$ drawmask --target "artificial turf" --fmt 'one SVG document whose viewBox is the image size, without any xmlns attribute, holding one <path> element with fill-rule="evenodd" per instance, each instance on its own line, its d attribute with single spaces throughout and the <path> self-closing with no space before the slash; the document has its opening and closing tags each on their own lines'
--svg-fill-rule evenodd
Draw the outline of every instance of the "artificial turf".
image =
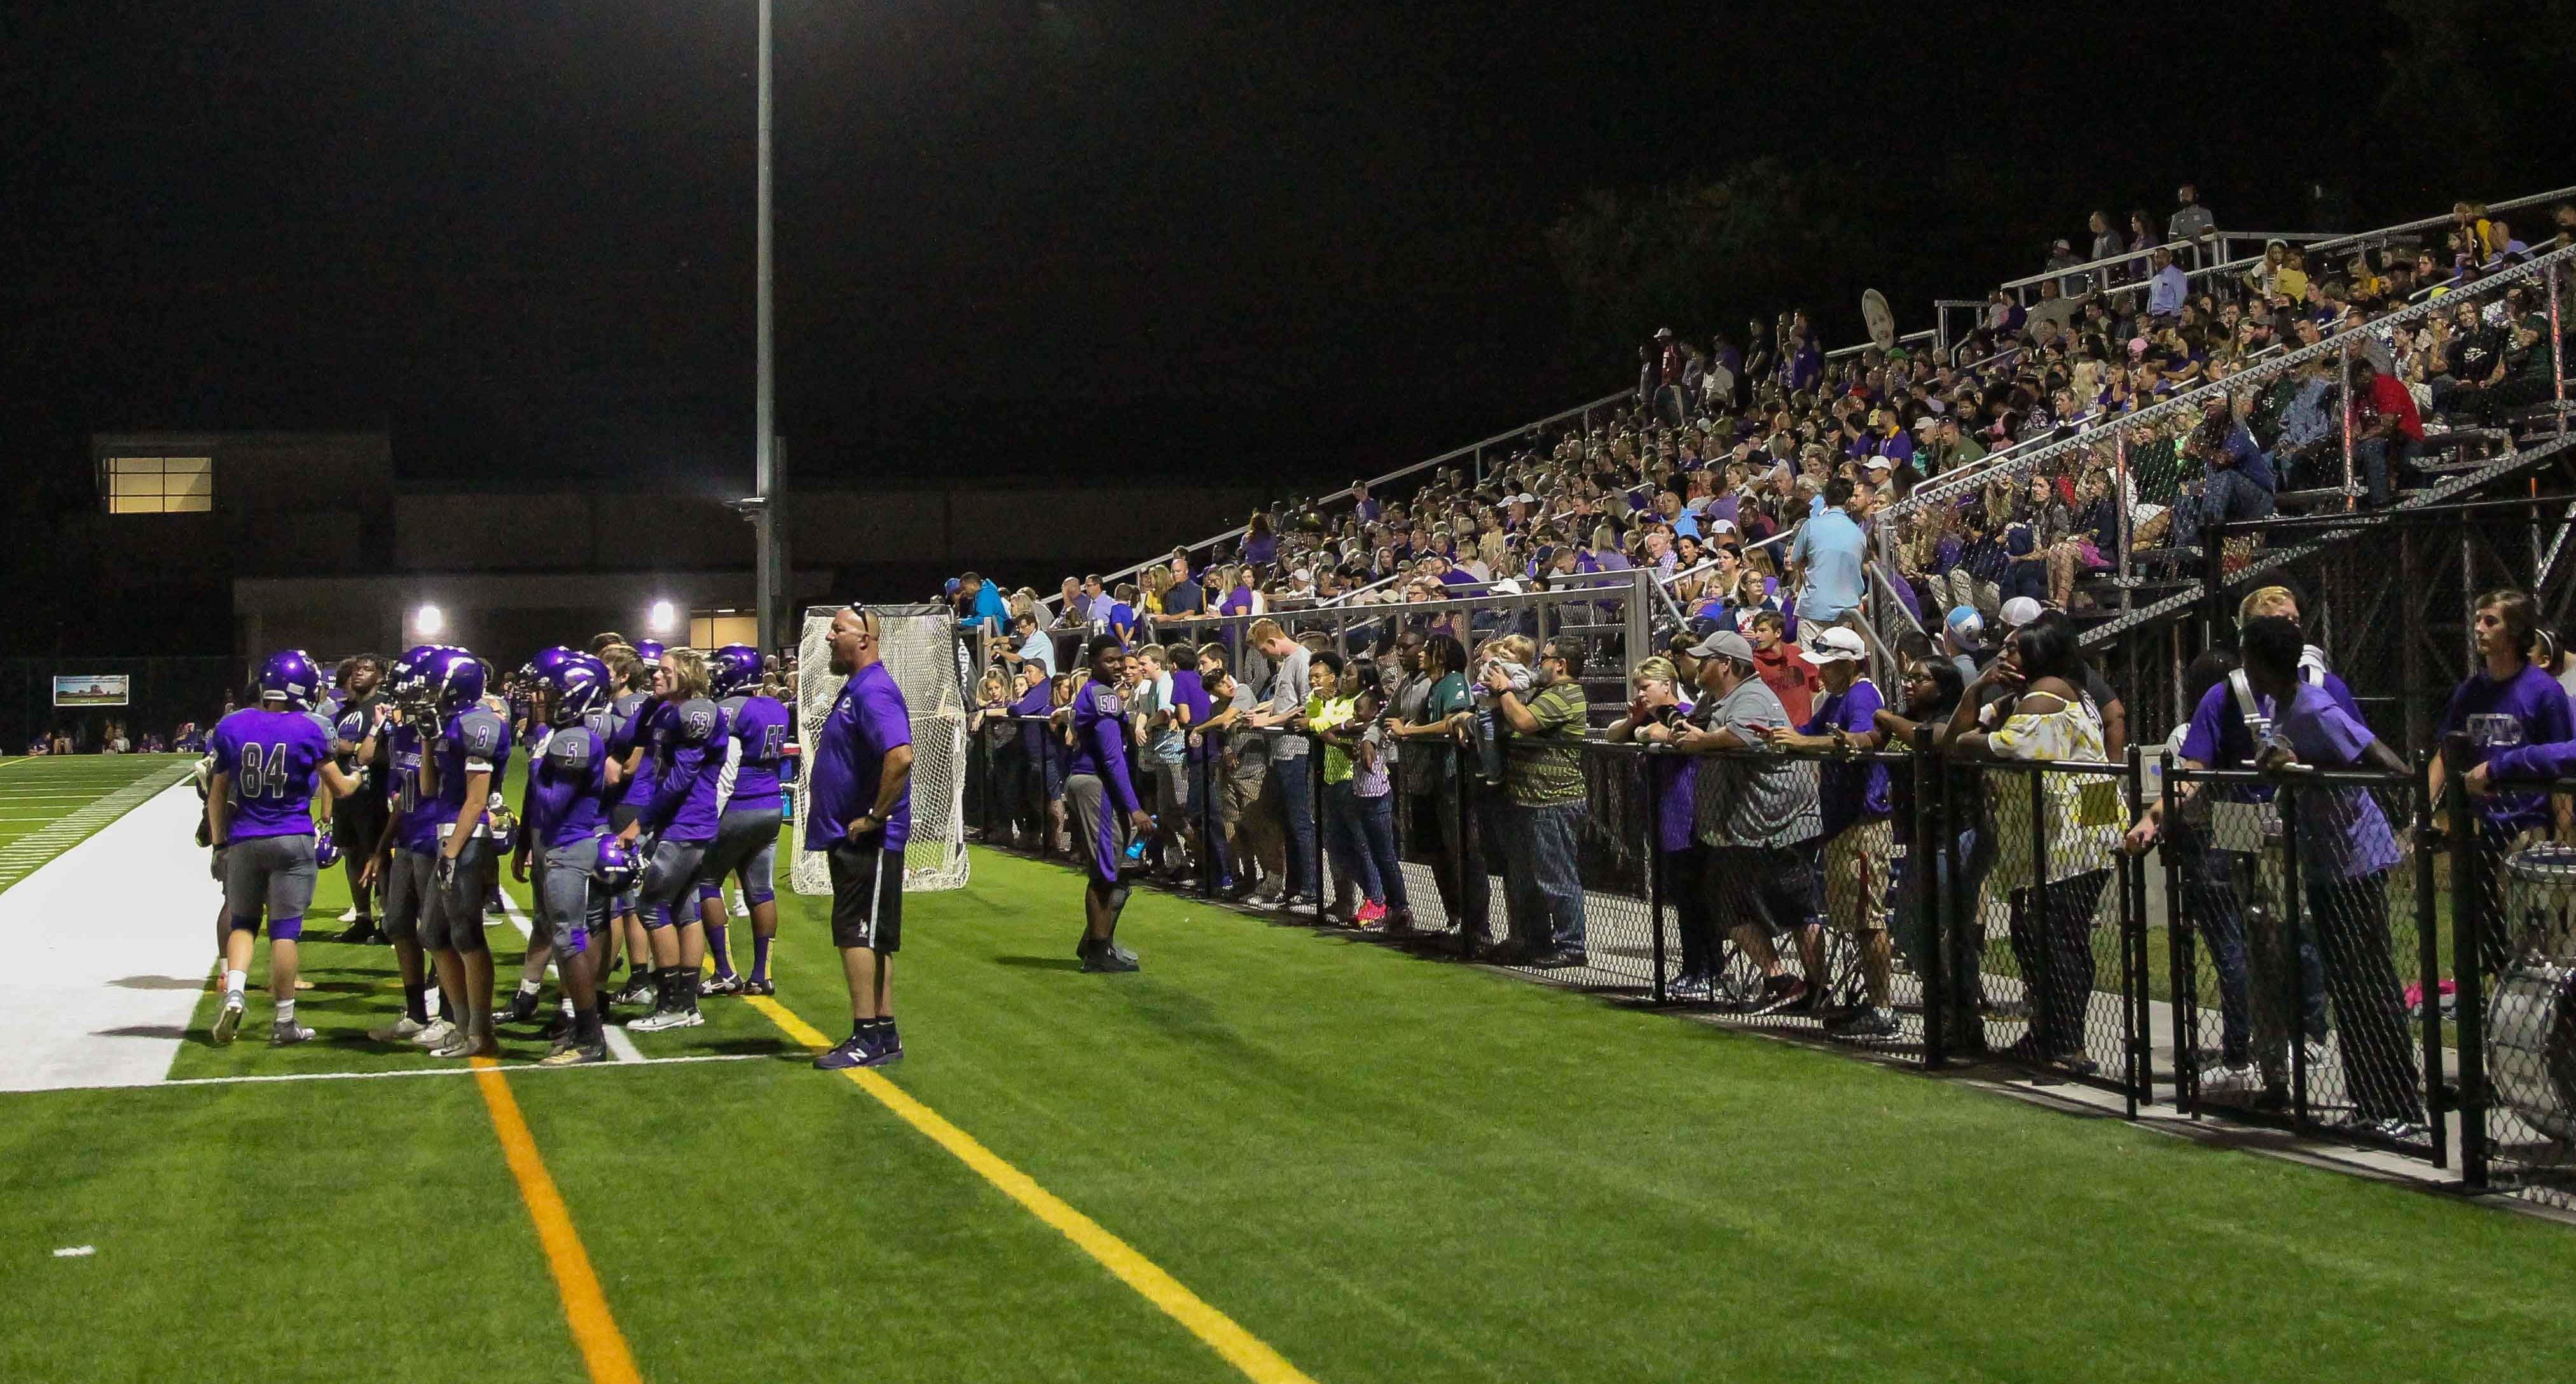
<svg viewBox="0 0 2576 1384">
<path fill-rule="evenodd" d="M 2075 1118 L 1946 1083 L 1140 891 L 1120 935 L 1146 963 L 1131 977 L 1076 973 L 1079 878 L 1062 868 L 978 851 L 968 889 L 909 897 L 895 992 L 910 1053 L 892 1080 L 1141 1252 L 1317 1380 L 1688 1379 L 2318 1377 L 2548 1377 L 2566 1369 L 2564 1286 L 2576 1272 L 2576 1232 L 2422 1193 L 2174 1141 L 2111 1120 Z M 579 1376 L 535 1244 L 469 1077 L 0 1096 L 0 1378 L 386 1378 L 476 1369 L 552 1379 Z M 1230 1379 L 1222 1360 L 854 1085 L 787 1059 L 513 1073 L 515 1090 L 647 1380 Z M 828 1034 L 847 1012 L 819 901 L 785 896 L 779 1001 Z M 174 1075 L 426 1062 L 344 1041 L 278 1052 L 247 1040 L 221 1052 L 190 1043 Z M 777 1032 L 747 1004 L 709 1000 L 710 1026 L 639 1040 L 649 1056 L 777 1047 Z M 306 1021 L 345 1035 L 394 1012 L 395 990 L 308 991 Z M 388 952 L 316 944 L 311 968 L 334 982 L 390 973 Z M 397 1292 L 414 1245 L 445 1268 L 428 1292 Z M 269 1266 L 295 1279 L 291 1311 L 260 1312 Z M 495 921 L 506 985 L 518 934 Z M 51 1247 L 95 1242 L 96 1257 L 54 1261 Z"/>
</svg>

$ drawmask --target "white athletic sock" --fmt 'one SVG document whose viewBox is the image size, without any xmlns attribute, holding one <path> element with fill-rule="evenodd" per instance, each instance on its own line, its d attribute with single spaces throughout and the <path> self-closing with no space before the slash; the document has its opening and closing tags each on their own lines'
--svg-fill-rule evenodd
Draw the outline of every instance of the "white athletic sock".
<svg viewBox="0 0 2576 1384">
<path fill-rule="evenodd" d="M 237 1002 L 245 995 L 248 974 L 244 970 L 228 968 L 225 973 L 227 1001 Z"/>
<path fill-rule="evenodd" d="M 532 996 L 537 995 L 541 989 L 541 982 L 534 979 L 523 979 L 520 983 L 518 989 L 519 993 Z"/>
<path fill-rule="evenodd" d="M 276 1001 L 275 1007 L 277 1021 L 281 1023 L 292 1023 L 295 1016 L 295 1001 L 291 998 Z"/>
</svg>

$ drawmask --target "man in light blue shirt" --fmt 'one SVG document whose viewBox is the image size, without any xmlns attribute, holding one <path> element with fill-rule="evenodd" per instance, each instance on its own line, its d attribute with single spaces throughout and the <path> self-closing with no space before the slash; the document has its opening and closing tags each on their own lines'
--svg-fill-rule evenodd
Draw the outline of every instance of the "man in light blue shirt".
<svg viewBox="0 0 2576 1384">
<path fill-rule="evenodd" d="M 1055 673 L 1053 639 L 1040 628 L 1035 613 L 1024 613 L 1014 618 L 1012 625 L 1016 647 L 1005 660 L 1014 664 L 1023 662 L 1034 663 L 1050 678 Z"/>
<path fill-rule="evenodd" d="M 1847 509 L 1855 490 L 1849 480 L 1837 477 L 1830 481 L 1821 497 L 1822 504 L 1800 528 L 1789 555 L 1792 571 L 1799 583 L 1795 605 L 1799 623 L 1829 624 L 1862 602 L 1867 536 Z"/>
<path fill-rule="evenodd" d="M 2177 316 L 2188 294 L 2188 275 L 2175 263 L 2170 250 L 2158 249 L 2153 256 L 2155 270 L 2150 281 L 2148 310 L 2151 317 Z"/>
</svg>

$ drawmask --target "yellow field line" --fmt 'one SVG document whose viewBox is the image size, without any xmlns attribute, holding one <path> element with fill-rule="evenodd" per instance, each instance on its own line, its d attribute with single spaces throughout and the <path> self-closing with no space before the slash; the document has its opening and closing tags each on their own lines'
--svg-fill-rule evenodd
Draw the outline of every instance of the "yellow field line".
<svg viewBox="0 0 2576 1384">
<path fill-rule="evenodd" d="M 1274 1350 L 1124 1242 L 876 1071 L 848 1068 L 841 1073 L 917 1130 L 931 1138 L 1011 1198 L 1066 1237 L 1123 1282 L 1193 1334 L 1257 1384 L 1314 1384 L 1313 1380 Z M 833 1045 L 826 1036 L 771 998 L 755 996 L 748 1001 L 793 1040 L 819 1052 Z"/>
<path fill-rule="evenodd" d="M 474 1058 L 476 1079 L 507 1161 L 537 1231 L 572 1334 L 594 1384 L 640 1384 L 640 1376 L 565 1205 L 547 1169 L 507 1081 L 494 1058 Z"/>
</svg>

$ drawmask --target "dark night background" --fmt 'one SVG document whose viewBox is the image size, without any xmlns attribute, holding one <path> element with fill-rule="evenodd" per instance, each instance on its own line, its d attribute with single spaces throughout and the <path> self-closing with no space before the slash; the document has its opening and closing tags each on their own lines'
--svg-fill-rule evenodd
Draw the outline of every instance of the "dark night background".
<svg viewBox="0 0 2576 1384">
<path fill-rule="evenodd" d="M 1471 439 L 1621 385 L 1648 317 L 1608 322 L 1570 297 L 1544 232 L 1590 190 L 1639 190 L 1767 159 L 1829 197 L 1817 255 L 1652 314 L 1694 333 L 1796 300 L 1817 311 L 1832 346 L 1856 339 L 1858 290 L 1882 287 L 1911 331 L 1929 305 L 2028 271 L 2096 205 L 2168 213 L 2177 181 L 2195 180 L 2223 225 L 2320 230 L 2308 183 L 2338 189 L 2365 225 L 2568 180 L 2567 45 L 2569 3 L 2289 4 L 2251 12 L 2067 9 L 2014 17 L 1942 7 L 1541 4 L 1184 5 L 1115 0 L 779 0 L 777 129 L 780 424 L 801 479 L 1105 469 L 1148 476 L 1261 473 L 1320 488 Z M 17 548 L 54 508 L 94 505 L 83 439 L 102 429 L 388 428 L 405 475 L 656 474 L 739 490 L 751 466 L 753 15 L 752 1 L 241 3 L 47 5 L 9 22 L 0 278 L 9 341 L 1 422 Z"/>
</svg>

